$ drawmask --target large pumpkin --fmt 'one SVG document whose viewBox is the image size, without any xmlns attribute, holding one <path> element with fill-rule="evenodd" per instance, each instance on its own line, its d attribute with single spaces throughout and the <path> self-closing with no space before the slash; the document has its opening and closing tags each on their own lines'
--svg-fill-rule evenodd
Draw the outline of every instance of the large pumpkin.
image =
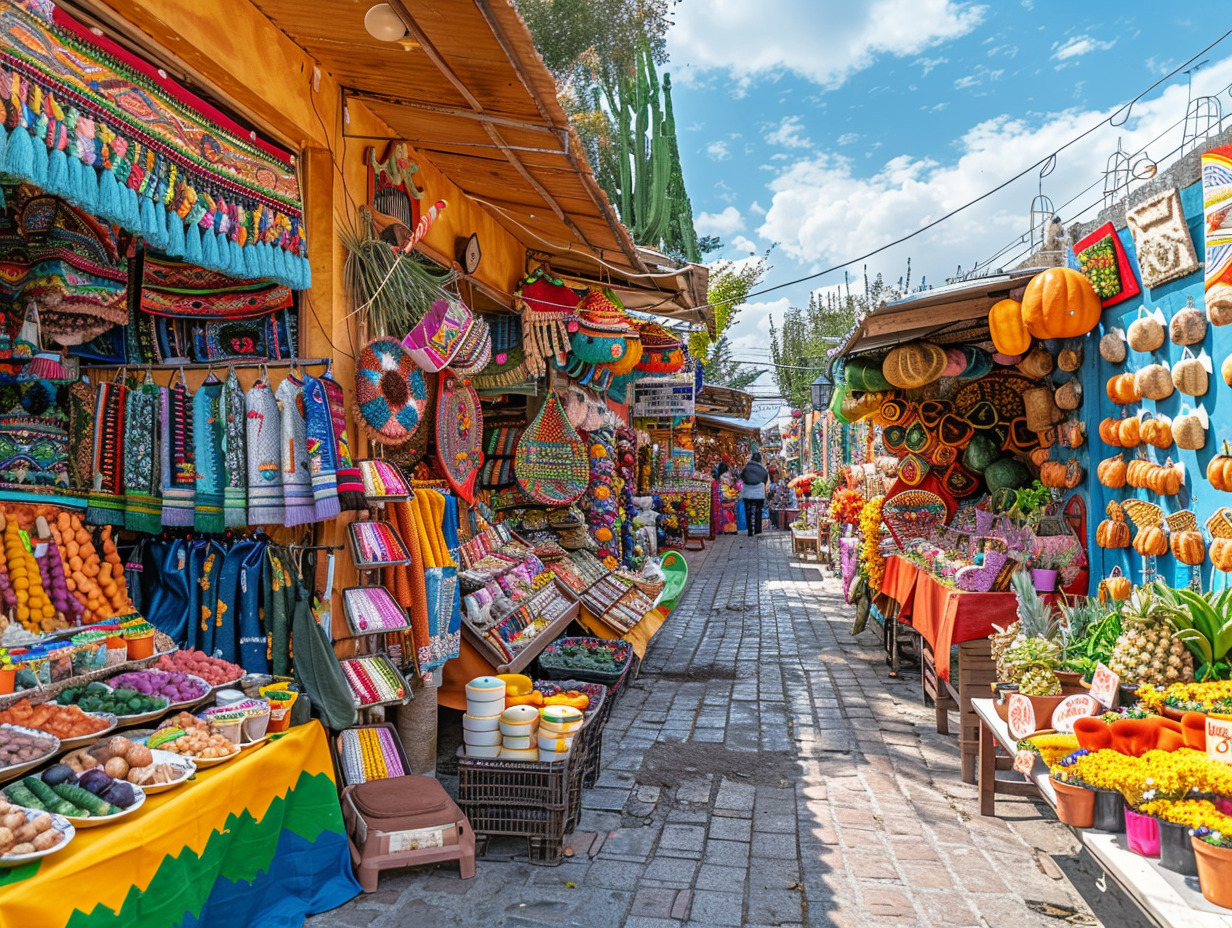
<svg viewBox="0 0 1232 928">
<path fill-rule="evenodd" d="M 1172 427 L 1168 421 L 1161 419 L 1148 419 L 1140 423 L 1139 432 L 1141 441 L 1162 450 L 1169 448 L 1173 443 L 1173 432 Z"/>
<path fill-rule="evenodd" d="M 1227 441 L 1224 441 L 1222 452 L 1214 456 L 1208 464 L 1206 472 L 1207 480 L 1214 489 L 1227 492 L 1232 492 L 1232 452 Z"/>
<path fill-rule="evenodd" d="M 1021 303 L 1011 299 L 1003 299 L 994 304 L 989 312 L 988 320 L 990 333 L 994 346 L 999 353 L 1007 355 L 1020 355 L 1026 353 L 1031 343 L 1031 337 L 1024 322 Z"/>
<path fill-rule="evenodd" d="M 1211 544 L 1210 553 L 1212 564 L 1216 569 L 1227 572 L 1232 570 L 1232 539 L 1214 538 Z"/>
<path fill-rule="evenodd" d="M 1111 489 L 1120 489 L 1126 485 L 1126 463 L 1120 455 L 1101 461 L 1097 468 L 1097 477 L 1100 483 Z"/>
<path fill-rule="evenodd" d="M 1036 275 L 1027 285 L 1022 304 L 1023 320 L 1029 333 L 1037 338 L 1044 339 L 1080 337 L 1093 330 L 1099 322 L 1102 308 L 1101 300 L 1082 273 L 1068 268 L 1055 267 Z"/>
<path fill-rule="evenodd" d="M 1101 581 L 1098 588 L 1099 600 L 1101 604 L 1105 604 L 1108 600 L 1117 601 L 1124 601 L 1130 598 L 1133 590 L 1131 582 L 1127 577 L 1121 576 L 1107 578 Z"/>
<path fill-rule="evenodd" d="M 1170 540 L 1170 547 L 1173 555 L 1180 563 L 1191 566 L 1201 564 L 1205 558 L 1205 546 L 1201 532 L 1194 530 L 1172 532 Z"/>
<path fill-rule="evenodd" d="M 1146 526 L 1139 530 L 1133 541 L 1133 549 L 1143 557 L 1152 556 L 1162 556 L 1168 552 L 1168 541 L 1162 529 L 1157 526 Z"/>
<path fill-rule="evenodd" d="M 1107 549 L 1120 549 L 1129 547 L 1131 540 L 1131 533 L 1127 522 L 1109 519 L 1099 523 L 1096 534 L 1096 542 L 1099 547 Z"/>
</svg>

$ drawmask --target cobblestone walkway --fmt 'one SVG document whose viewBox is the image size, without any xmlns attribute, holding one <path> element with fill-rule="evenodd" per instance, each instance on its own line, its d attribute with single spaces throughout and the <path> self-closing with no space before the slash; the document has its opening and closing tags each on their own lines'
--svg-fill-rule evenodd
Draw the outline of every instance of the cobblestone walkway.
<svg viewBox="0 0 1232 928">
<path fill-rule="evenodd" d="M 770 533 L 755 541 L 729 535 L 690 557 L 691 579 L 684 600 L 650 647 L 638 679 L 615 706 L 604 740 L 604 773 L 596 788 L 586 791 L 575 856 L 556 868 L 530 867 L 520 841 L 495 843 L 473 880 L 459 881 L 455 868 L 383 874 L 379 891 L 309 921 L 310 928 L 482 925 L 659 928 L 744 926 L 1022 928 L 1064 925 L 1056 916 L 1088 911 L 1061 868 L 1072 870 L 1077 846 L 1069 832 L 1027 799 L 998 799 L 999 819 L 979 817 L 975 789 L 960 782 L 956 738 L 935 734 L 932 709 L 920 705 L 917 676 L 890 681 L 873 633 L 850 637 L 851 609 L 842 602 L 836 581 L 790 559 L 788 534 Z M 1098 924 L 1080 914 L 1069 923 Z"/>
</svg>

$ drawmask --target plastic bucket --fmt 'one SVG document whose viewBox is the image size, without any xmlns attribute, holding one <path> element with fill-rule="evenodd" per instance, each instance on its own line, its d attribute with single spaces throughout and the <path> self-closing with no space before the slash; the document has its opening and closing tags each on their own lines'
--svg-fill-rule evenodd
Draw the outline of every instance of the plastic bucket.
<svg viewBox="0 0 1232 928">
<path fill-rule="evenodd" d="M 1124 801 L 1122 795 L 1117 791 L 1101 789 L 1094 789 L 1095 796 L 1092 828 L 1097 830 L 1113 833 L 1123 833 L 1125 829 Z"/>
<path fill-rule="evenodd" d="M 1159 822 L 1154 818 L 1126 807 L 1124 813 L 1127 842 L 1130 850 L 1142 856 L 1153 858 L 1160 856 L 1161 846 Z"/>
</svg>

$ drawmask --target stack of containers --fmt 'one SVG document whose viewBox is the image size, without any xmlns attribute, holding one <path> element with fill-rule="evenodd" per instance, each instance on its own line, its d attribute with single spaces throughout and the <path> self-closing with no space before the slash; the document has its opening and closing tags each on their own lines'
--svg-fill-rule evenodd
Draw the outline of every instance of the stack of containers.
<svg viewBox="0 0 1232 928">
<path fill-rule="evenodd" d="M 538 760 L 543 761 L 554 761 L 567 757 L 572 748 L 574 736 L 583 725 L 584 717 L 582 711 L 572 706 L 558 705 L 550 705 L 540 710 L 540 718 L 538 740 Z"/>
<path fill-rule="evenodd" d="M 505 682 L 491 675 L 472 679 L 466 686 L 467 712 L 463 719 L 465 753 L 473 757 L 493 759 L 500 757 L 502 749 L 501 715 L 504 710 L 506 686 Z"/>
<path fill-rule="evenodd" d="M 500 755 L 502 759 L 539 761 L 540 757 L 536 742 L 540 721 L 539 710 L 529 705 L 515 705 L 504 710 L 500 718 L 500 732 L 502 736 L 502 749 Z"/>
</svg>

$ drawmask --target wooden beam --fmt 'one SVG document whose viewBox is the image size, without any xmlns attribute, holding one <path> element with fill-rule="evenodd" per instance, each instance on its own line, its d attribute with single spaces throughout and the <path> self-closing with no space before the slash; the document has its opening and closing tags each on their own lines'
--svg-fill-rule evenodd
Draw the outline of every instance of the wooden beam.
<svg viewBox="0 0 1232 928">
<path fill-rule="evenodd" d="M 556 137 L 567 149 L 567 133 L 557 129 L 552 126 L 489 113 L 485 110 L 475 111 L 391 95 L 343 87 L 346 97 L 385 104 L 487 123 L 500 126 L 550 134 Z M 551 151 L 558 154 L 565 155 L 567 151 L 556 149 Z"/>
</svg>

